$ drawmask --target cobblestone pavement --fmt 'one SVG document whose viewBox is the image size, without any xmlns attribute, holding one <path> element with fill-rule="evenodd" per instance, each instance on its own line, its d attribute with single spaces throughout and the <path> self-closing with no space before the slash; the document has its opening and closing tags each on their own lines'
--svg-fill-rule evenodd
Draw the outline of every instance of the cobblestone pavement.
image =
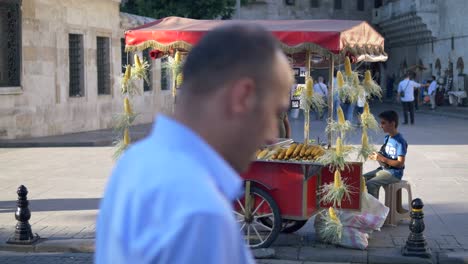
<svg viewBox="0 0 468 264">
<path fill-rule="evenodd" d="M 93 264 L 93 254 L 73 253 L 18 253 L 4 252 L 0 252 L 0 263 L 5 264 L 72 264 Z"/>
</svg>

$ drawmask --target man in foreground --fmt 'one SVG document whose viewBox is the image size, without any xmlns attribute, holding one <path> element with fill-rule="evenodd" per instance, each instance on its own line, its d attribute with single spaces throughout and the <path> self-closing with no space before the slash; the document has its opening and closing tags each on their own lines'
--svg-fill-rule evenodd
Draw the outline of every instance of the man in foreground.
<svg viewBox="0 0 468 264">
<path fill-rule="evenodd" d="M 178 98 L 174 116 L 157 115 L 151 136 L 129 148 L 119 161 L 110 179 L 102 202 L 97 224 L 96 263 L 254 263 L 251 254 L 245 245 L 232 211 L 232 202 L 241 195 L 242 181 L 238 174 L 246 170 L 257 148 L 266 143 L 272 142 L 278 135 L 278 115 L 287 110 L 289 103 L 289 90 L 294 80 L 287 60 L 271 34 L 260 27 L 250 24 L 230 24 L 208 32 L 190 52 L 183 67 L 184 83 Z"/>
<path fill-rule="evenodd" d="M 366 183 L 369 194 L 373 195 L 378 200 L 380 187 L 389 184 L 395 183 L 401 180 L 402 178 L 405 166 L 405 158 L 407 151 L 407 142 L 397 130 L 398 124 L 398 114 L 394 111 L 384 111 L 379 115 L 380 121 L 380 125 L 386 135 L 384 139 L 384 143 L 379 152 L 372 153 L 368 158 L 371 160 L 379 161 L 380 167 L 363 175 L 366 179 Z"/>
</svg>

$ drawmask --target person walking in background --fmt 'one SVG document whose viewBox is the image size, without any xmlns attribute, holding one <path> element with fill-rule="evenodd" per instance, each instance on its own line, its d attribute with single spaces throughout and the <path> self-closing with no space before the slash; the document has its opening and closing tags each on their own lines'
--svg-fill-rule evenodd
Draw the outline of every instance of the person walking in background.
<svg viewBox="0 0 468 264">
<path fill-rule="evenodd" d="M 328 89 L 327 85 L 324 84 L 324 78 L 321 76 L 318 77 L 318 82 L 314 84 L 313 89 L 314 89 L 314 93 L 321 95 L 323 98 L 324 102 L 328 102 L 327 97 L 328 93 Z M 319 120 L 319 119 L 322 120 L 324 115 L 325 116 L 326 116 L 327 110 L 327 108 L 324 108 L 323 112 L 321 113 L 316 112 L 316 119 Z"/>
<path fill-rule="evenodd" d="M 393 95 L 393 88 L 395 80 L 395 74 L 390 75 L 392 76 L 388 75 L 387 77 L 387 81 L 386 94 L 387 99 L 392 99 Z"/>
<path fill-rule="evenodd" d="M 173 116 L 157 115 L 152 132 L 148 137 L 130 146 L 119 160 L 109 180 L 100 207 L 97 223 L 95 263 L 160 263 L 183 264 L 255 263 L 250 251 L 246 246 L 233 212 L 232 203 L 242 195 L 243 182 L 238 173 L 246 171 L 258 148 L 275 141 L 278 135 L 278 114 L 287 111 L 289 104 L 289 93 L 293 78 L 288 61 L 273 35 L 256 24 L 232 23 L 209 31 L 189 53 L 183 67 L 184 80 Z"/>
<path fill-rule="evenodd" d="M 436 77 L 434 76 L 432 76 L 432 80 L 429 86 L 428 90 L 428 94 L 430 98 L 431 110 L 435 110 L 436 106 L 435 97 L 436 96 L 437 84 Z"/>
<path fill-rule="evenodd" d="M 403 112 L 404 120 L 403 124 L 408 124 L 408 112 L 410 117 L 410 123 L 413 125 L 415 121 L 414 110 L 415 112 L 414 106 L 415 108 L 414 102 L 415 104 L 414 89 L 418 89 L 422 87 L 427 86 L 413 81 L 415 73 L 411 72 L 406 72 L 405 79 L 400 82 L 398 87 L 398 91 L 399 99 L 402 103 Z"/>
</svg>

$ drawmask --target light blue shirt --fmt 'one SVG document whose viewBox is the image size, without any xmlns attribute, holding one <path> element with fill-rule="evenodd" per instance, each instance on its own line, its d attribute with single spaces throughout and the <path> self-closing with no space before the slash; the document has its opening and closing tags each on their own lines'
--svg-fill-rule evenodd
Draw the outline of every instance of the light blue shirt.
<svg viewBox="0 0 468 264">
<path fill-rule="evenodd" d="M 250 250 L 246 247 L 233 213 L 232 203 L 241 193 L 242 181 L 239 176 L 215 150 L 189 128 L 163 115 L 158 115 L 151 135 L 127 150 L 118 162 L 110 179 L 101 204 L 97 225 L 95 263 L 167 263 L 174 264 L 201 263 L 205 264 L 216 263 L 254 263 Z"/>
<path fill-rule="evenodd" d="M 410 102 L 414 101 L 414 88 L 420 88 L 421 86 L 422 85 L 418 83 L 408 79 L 403 79 L 399 84 L 398 88 L 398 92 L 399 94 L 402 90 L 404 92 L 405 96 L 403 97 L 401 97 L 401 101 L 404 102 Z"/>
</svg>

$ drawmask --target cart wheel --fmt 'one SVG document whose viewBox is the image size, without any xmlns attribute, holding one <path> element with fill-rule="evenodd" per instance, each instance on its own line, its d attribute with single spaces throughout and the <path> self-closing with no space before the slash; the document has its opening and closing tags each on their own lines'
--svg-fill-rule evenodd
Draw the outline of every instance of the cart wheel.
<svg viewBox="0 0 468 264">
<path fill-rule="evenodd" d="M 283 223 L 281 232 L 284 233 L 292 233 L 297 231 L 303 227 L 307 222 L 307 220 L 283 220 Z"/>
<path fill-rule="evenodd" d="M 245 199 L 237 199 L 234 212 L 237 222 L 241 225 L 241 230 L 248 246 L 252 248 L 261 248 L 270 246 L 277 237 L 281 229 L 281 218 L 278 206 L 271 196 L 266 192 L 252 185 L 250 192 L 251 201 L 252 205 L 249 213 L 246 212 Z M 270 222 L 269 226 L 265 225 L 261 219 L 267 218 Z"/>
<path fill-rule="evenodd" d="M 282 219 L 282 227 L 281 232 L 284 233 L 291 233 L 295 232 L 304 226 L 307 222 L 307 220 L 294 220 Z M 271 227 L 271 224 L 272 222 L 270 218 L 263 218 L 259 220 L 265 225 L 269 227 Z"/>
</svg>

